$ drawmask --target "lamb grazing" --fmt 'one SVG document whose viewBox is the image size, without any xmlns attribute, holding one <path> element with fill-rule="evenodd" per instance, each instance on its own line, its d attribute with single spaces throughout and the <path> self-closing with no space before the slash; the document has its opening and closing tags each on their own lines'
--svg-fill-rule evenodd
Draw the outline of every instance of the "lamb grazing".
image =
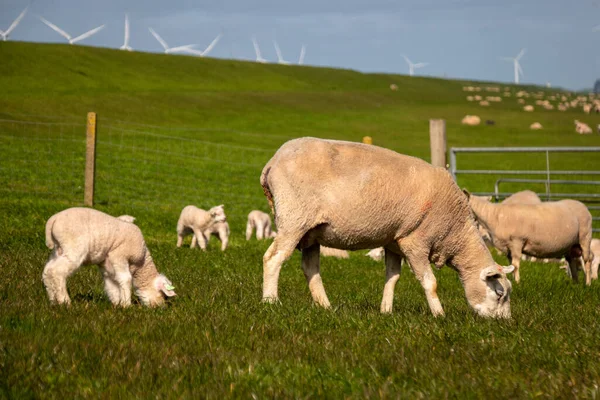
<svg viewBox="0 0 600 400">
<path fill-rule="evenodd" d="M 531 105 L 527 105 L 523 107 L 523 110 L 527 112 L 532 112 L 534 111 L 534 107 Z"/>
<path fill-rule="evenodd" d="M 228 245 L 229 238 L 230 234 L 230 228 L 228 223 L 225 219 L 225 221 L 220 221 L 213 224 L 203 232 L 206 239 L 207 245 L 210 240 L 211 236 L 216 236 L 221 242 L 221 251 L 225 251 Z"/>
<path fill-rule="evenodd" d="M 320 250 L 320 254 L 324 256 L 334 257 L 338 258 L 347 259 L 349 258 L 349 254 L 348 251 L 344 250 L 337 249 L 324 246 L 321 246 Z"/>
<path fill-rule="evenodd" d="M 121 215 L 116 218 L 125 222 L 134 223 L 135 219 L 135 217 L 128 215 Z"/>
<path fill-rule="evenodd" d="M 381 261 L 384 257 L 384 249 L 383 247 L 380 247 L 372 249 L 364 256 L 372 257 L 371 258 L 376 261 Z"/>
<path fill-rule="evenodd" d="M 448 264 L 458 272 L 469 304 L 479 315 L 510 318 L 510 295 L 512 287 L 505 274 L 512 271 L 512 267 L 504 268 L 496 264 L 479 234 L 466 199 L 448 172 L 443 168 L 437 168 L 420 159 L 400 154 L 374 145 L 312 138 L 300 138 L 284 143 L 262 170 L 260 181 L 266 196 L 274 212 L 278 235 L 263 257 L 263 301 L 274 302 L 278 300 L 278 281 L 282 263 L 289 258 L 296 248 L 302 252 L 302 266 L 313 300 L 325 308 L 331 307 L 320 276 L 319 249 L 323 246 L 352 250 L 369 249 L 381 246 L 385 248 L 386 279 L 380 311 L 388 313 L 392 311 L 394 287 L 399 278 L 402 258 L 406 258 L 425 292 L 432 313 L 437 316 L 444 314 L 437 292 L 437 283 L 429 262 L 434 262 L 438 268 Z"/>
<path fill-rule="evenodd" d="M 539 258 L 560 258 L 564 256 L 569 263 L 574 281 L 577 281 L 577 270 L 578 260 L 581 255 L 585 263 L 584 271 L 587 285 L 591 284 L 591 259 L 590 246 L 592 230 L 592 217 L 586 206 L 579 201 L 571 200 L 565 200 L 535 204 L 494 204 L 466 193 L 477 221 L 489 232 L 493 245 L 508 256 L 515 268 L 514 273 L 516 282 L 520 281 L 519 267 L 521 255 L 525 254 Z"/>
<path fill-rule="evenodd" d="M 190 248 L 194 248 L 199 243 L 201 250 L 206 250 L 207 238 L 204 233 L 208 230 L 212 231 L 215 224 L 226 221 L 226 217 L 223 205 L 213 207 L 207 211 L 192 205 L 185 206 L 180 215 L 177 225 L 177 232 L 178 236 L 177 243 L 177 247 L 181 247 L 183 243 L 183 239 L 188 235 L 193 234 Z"/>
<path fill-rule="evenodd" d="M 259 210 L 252 210 L 248 215 L 246 230 L 246 240 L 250 240 L 252 236 L 253 230 L 256 229 L 256 236 L 257 240 L 267 239 L 270 238 L 275 237 L 276 233 L 272 231 L 270 215 Z"/>
<path fill-rule="evenodd" d="M 590 245 L 592 254 L 593 254 L 593 258 L 591 266 L 592 272 L 592 279 L 598 279 L 598 271 L 600 263 L 600 239 L 594 238 L 593 238 Z"/>
<path fill-rule="evenodd" d="M 543 129 L 543 127 L 540 122 L 535 122 L 531 124 L 530 127 L 531 130 L 538 130 Z"/>
<path fill-rule="evenodd" d="M 131 304 L 131 292 L 132 284 L 139 299 L 145 306 L 155 306 L 163 304 L 166 297 L 175 296 L 174 288 L 169 280 L 158 272 L 140 230 L 135 224 L 121 220 L 99 211 L 87 208 L 69 208 L 54 215 L 47 221 L 45 230 L 46 246 L 53 251 L 44 269 L 42 278 L 51 302 L 62 304 L 70 304 L 66 283 L 69 276 L 83 265 L 97 264 L 103 274 L 105 291 L 112 304 L 126 307 Z"/>
<path fill-rule="evenodd" d="M 481 120 L 481 119 L 479 116 L 475 115 L 467 115 L 462 119 L 461 123 L 465 125 L 475 126 L 480 124 Z"/>
<path fill-rule="evenodd" d="M 583 123 L 577 120 L 574 120 L 574 121 L 576 128 L 576 132 L 579 134 L 590 134 L 592 133 L 592 129 L 585 123 Z"/>
</svg>

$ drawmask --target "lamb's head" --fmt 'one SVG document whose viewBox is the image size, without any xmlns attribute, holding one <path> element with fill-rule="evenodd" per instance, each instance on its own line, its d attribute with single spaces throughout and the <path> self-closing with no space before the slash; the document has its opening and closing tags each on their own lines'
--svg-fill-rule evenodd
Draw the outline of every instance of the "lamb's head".
<svg viewBox="0 0 600 400">
<path fill-rule="evenodd" d="M 506 275 L 514 270 L 513 266 L 504 267 L 496 264 L 482 269 L 480 273 L 479 278 L 485 286 L 484 295 L 480 302 L 472 305 L 476 312 L 482 316 L 500 318 L 511 318 L 510 307 L 510 295 L 512 290 L 512 286 Z"/>
<path fill-rule="evenodd" d="M 217 205 L 219 206 L 212 207 L 209 211 L 209 213 L 214 222 L 222 222 L 226 221 L 226 216 L 224 212 L 224 205 Z"/>
<path fill-rule="evenodd" d="M 144 305 L 152 307 L 163 305 L 166 298 L 175 296 L 174 287 L 169 279 L 159 273 L 152 281 L 148 287 L 137 289 L 136 294 Z"/>
</svg>

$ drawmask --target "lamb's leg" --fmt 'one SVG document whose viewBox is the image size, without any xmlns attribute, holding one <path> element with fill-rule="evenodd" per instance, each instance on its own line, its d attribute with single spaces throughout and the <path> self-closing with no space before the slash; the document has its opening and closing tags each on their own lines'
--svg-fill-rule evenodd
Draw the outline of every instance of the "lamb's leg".
<svg viewBox="0 0 600 400">
<path fill-rule="evenodd" d="M 316 303 L 325 308 L 330 308 L 330 304 L 325 291 L 320 274 L 320 245 L 317 243 L 310 247 L 302 250 L 302 268 L 305 276 L 313 299 Z"/>
<path fill-rule="evenodd" d="M 103 277 L 104 283 L 104 289 L 106 294 L 110 301 L 114 305 L 118 305 L 120 298 L 119 293 L 120 293 L 118 284 L 113 280 L 114 273 L 114 269 L 108 259 L 102 264 L 98 267 Z"/>
<path fill-rule="evenodd" d="M 246 239 L 247 241 L 251 239 L 253 230 L 253 224 L 251 220 L 249 219 L 247 223 L 246 230 Z"/>
<path fill-rule="evenodd" d="M 178 232 L 177 245 L 178 248 L 182 246 L 183 242 L 183 235 L 179 233 Z"/>
<path fill-rule="evenodd" d="M 594 256 L 593 260 L 591 265 L 592 279 L 598 279 L 598 271 L 600 263 L 600 256 Z"/>
<path fill-rule="evenodd" d="M 578 267 L 580 263 L 579 261 L 579 257 L 567 257 L 566 259 L 569 265 L 570 274 L 573 282 L 576 283 L 578 282 Z"/>
<path fill-rule="evenodd" d="M 411 252 L 405 252 L 407 260 L 416 277 L 419 281 L 424 289 L 429 306 L 431 311 L 434 316 L 444 316 L 444 312 L 437 294 L 437 281 L 431 267 L 428 257 L 428 251 L 422 251 L 414 250 Z M 399 243 L 400 248 L 404 251 L 404 247 Z"/>
<path fill-rule="evenodd" d="M 201 249 L 205 251 L 207 246 L 207 242 L 206 238 L 203 233 L 198 229 L 194 229 L 194 236 Z"/>
<path fill-rule="evenodd" d="M 386 282 L 384 288 L 381 306 L 381 313 L 391 313 L 393 308 L 393 299 L 395 286 L 400 276 L 402 259 L 403 257 L 388 250 L 384 250 L 386 270 Z"/>
<path fill-rule="evenodd" d="M 273 303 L 278 300 L 278 280 L 282 264 L 291 256 L 304 232 L 302 232 L 297 235 L 291 236 L 284 234 L 278 235 L 267 250 L 263 258 L 263 301 Z"/>
<path fill-rule="evenodd" d="M 129 270 L 129 266 L 125 264 L 118 267 L 114 279 L 117 284 L 119 288 L 119 305 L 123 307 L 127 307 L 131 305 L 132 287 L 132 276 Z"/>
<path fill-rule="evenodd" d="M 50 300 L 62 304 L 69 304 L 71 303 L 66 284 L 68 278 L 79 266 L 79 265 L 71 261 L 64 255 L 56 258 L 46 265 L 43 272 L 43 280 L 47 290 Z"/>
<path fill-rule="evenodd" d="M 177 241 L 177 247 L 181 247 L 183 243 L 183 240 L 185 236 L 185 227 L 181 224 L 178 222 L 176 231 L 177 231 L 178 238 Z"/>
<path fill-rule="evenodd" d="M 263 222 L 261 221 L 257 221 L 256 226 L 256 234 L 257 240 L 262 240 L 265 236 L 264 237 L 265 231 L 265 227 Z"/>
<path fill-rule="evenodd" d="M 197 246 L 197 239 L 195 234 L 192 235 L 191 245 L 190 243 L 190 248 L 196 248 Z"/>
<path fill-rule="evenodd" d="M 224 251 L 225 251 L 228 245 L 229 234 L 224 226 L 220 227 L 218 234 L 221 241 L 221 250 Z"/>
</svg>

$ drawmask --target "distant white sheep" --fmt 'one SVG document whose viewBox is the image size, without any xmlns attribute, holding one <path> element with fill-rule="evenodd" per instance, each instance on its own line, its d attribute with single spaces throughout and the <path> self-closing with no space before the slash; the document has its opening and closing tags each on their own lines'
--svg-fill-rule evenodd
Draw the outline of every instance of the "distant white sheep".
<svg viewBox="0 0 600 400">
<path fill-rule="evenodd" d="M 183 239 L 188 235 L 193 235 L 190 247 L 193 248 L 199 243 L 201 250 L 206 250 L 207 240 L 204 232 L 208 230 L 212 230 L 215 224 L 226 221 L 226 217 L 223 205 L 216 206 L 207 211 L 192 205 L 187 205 L 181 212 L 177 225 L 177 247 L 181 247 L 183 243 Z"/>
<path fill-rule="evenodd" d="M 97 264 L 103 276 L 105 291 L 113 305 L 130 306 L 132 283 L 136 295 L 145 306 L 156 306 L 164 303 L 165 297 L 175 296 L 174 288 L 169 280 L 158 272 L 139 228 L 134 224 L 90 208 L 69 208 L 50 217 L 46 224 L 45 232 L 46 246 L 53 251 L 44 269 L 42 277 L 50 301 L 62 304 L 71 304 L 66 285 L 67 278 L 84 264 Z"/>
<path fill-rule="evenodd" d="M 534 111 L 534 107 L 531 105 L 527 105 L 523 107 L 523 110 L 527 112 L 532 112 Z"/>
<path fill-rule="evenodd" d="M 475 115 L 467 115 L 462 119 L 461 123 L 465 125 L 475 126 L 480 124 L 481 123 L 481 119 L 479 116 Z"/>
<path fill-rule="evenodd" d="M 225 251 L 228 245 L 230 233 L 230 229 L 229 225 L 227 221 L 220 221 L 213 224 L 203 232 L 206 239 L 207 245 L 212 236 L 216 236 L 221 242 L 221 251 Z"/>
<path fill-rule="evenodd" d="M 266 213 L 259 210 L 253 210 L 248 214 L 246 230 L 246 240 L 250 240 L 250 239 L 255 228 L 256 230 L 256 236 L 257 240 L 267 239 L 270 238 L 275 237 L 275 232 L 272 232 L 271 221 L 270 215 Z"/>
<path fill-rule="evenodd" d="M 574 120 L 576 132 L 579 134 L 590 134 L 592 133 L 592 129 L 585 123 L 583 123 L 577 120 Z"/>
<path fill-rule="evenodd" d="M 542 124 L 538 122 L 535 122 L 531 124 L 530 127 L 531 130 L 538 130 L 543 129 L 543 128 Z"/>
</svg>

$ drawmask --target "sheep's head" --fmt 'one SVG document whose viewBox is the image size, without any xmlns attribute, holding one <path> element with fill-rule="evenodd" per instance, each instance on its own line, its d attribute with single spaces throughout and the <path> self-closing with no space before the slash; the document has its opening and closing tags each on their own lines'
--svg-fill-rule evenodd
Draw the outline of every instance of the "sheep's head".
<svg viewBox="0 0 600 400">
<path fill-rule="evenodd" d="M 217 205 L 219 206 L 212 207 L 209 211 L 209 213 L 214 222 L 222 222 L 226 221 L 226 216 L 224 212 L 224 205 Z"/>
<path fill-rule="evenodd" d="M 169 279 L 160 274 L 154 278 L 149 288 L 141 289 L 136 292 L 137 295 L 143 304 L 151 307 L 163 305 L 167 298 L 175 296 L 174 287 Z"/>
<path fill-rule="evenodd" d="M 511 318 L 510 305 L 510 296 L 512 289 L 512 284 L 505 275 L 514 271 L 514 266 L 504 267 L 496 264 L 485 268 L 481 270 L 479 278 L 485 285 L 485 294 L 483 300 L 479 303 L 472 306 L 478 314 L 482 316 L 500 318 Z"/>
</svg>

